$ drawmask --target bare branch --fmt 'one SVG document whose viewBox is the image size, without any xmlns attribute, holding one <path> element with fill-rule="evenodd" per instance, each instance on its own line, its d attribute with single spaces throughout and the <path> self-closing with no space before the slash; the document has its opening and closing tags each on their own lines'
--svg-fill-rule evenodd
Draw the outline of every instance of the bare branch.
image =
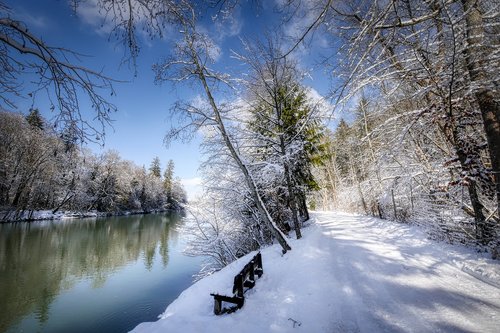
<svg viewBox="0 0 500 333">
<path fill-rule="evenodd" d="M 101 91 L 107 90 L 114 94 L 112 83 L 116 81 L 100 72 L 67 61 L 71 56 L 77 60 L 81 55 L 68 49 L 50 46 L 29 31 L 25 24 L 3 16 L 0 20 L 0 61 L 3 69 L 0 73 L 0 88 L 9 95 L 19 98 L 27 88 L 21 82 L 21 77 L 28 73 L 35 73 L 39 79 L 36 87 L 28 94 L 33 97 L 37 91 L 43 90 L 48 93 L 49 99 L 53 101 L 52 109 L 59 109 L 54 118 L 55 126 L 61 126 L 72 131 L 75 138 L 84 141 L 96 141 L 101 142 L 106 126 L 111 124 L 111 113 L 115 111 L 116 107 L 104 98 Z M 94 119 L 87 119 L 82 112 L 79 100 L 82 94 L 88 98 L 94 111 Z M 15 107 L 13 100 L 2 94 L 2 98 L 8 107 Z M 93 122 L 97 120 L 98 128 Z"/>
</svg>

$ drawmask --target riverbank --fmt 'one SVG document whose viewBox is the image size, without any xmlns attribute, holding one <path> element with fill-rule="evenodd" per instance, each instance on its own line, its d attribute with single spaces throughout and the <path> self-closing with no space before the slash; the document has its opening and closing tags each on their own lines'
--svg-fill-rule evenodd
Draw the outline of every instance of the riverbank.
<svg viewBox="0 0 500 333">
<path fill-rule="evenodd" d="M 496 318 L 500 318 L 500 266 L 498 261 L 491 260 L 469 248 L 430 241 L 420 228 L 369 217 L 338 213 L 318 212 L 312 215 L 316 221 L 303 231 L 303 238 L 299 240 L 289 239 L 292 250 L 283 256 L 277 244 L 261 250 L 264 274 L 245 295 L 245 305 L 235 313 L 219 316 L 213 314 L 213 298 L 209 293 L 231 294 L 233 278 L 256 252 L 251 253 L 229 265 L 220 271 L 199 281 L 186 290 L 167 308 L 158 321 L 139 324 L 132 332 L 138 333 L 173 332 L 292 332 L 436 332 L 440 331 L 497 332 Z"/>
<path fill-rule="evenodd" d="M 76 219 L 89 218 L 99 218 L 117 216 L 139 215 L 169 212 L 175 212 L 182 213 L 184 210 L 184 205 L 179 208 L 173 209 L 164 209 L 138 210 L 128 211 L 106 212 L 100 212 L 95 210 L 82 212 L 78 211 L 60 211 L 54 212 L 51 210 L 28 210 L 20 212 L 15 210 L 7 211 L 0 211 L 0 223 L 25 222 L 30 222 L 48 220 Z"/>
<path fill-rule="evenodd" d="M 75 220 L 44 221 L 0 224 L 0 333 L 26 332 L 81 333 L 95 332 L 120 333 L 130 331 L 141 322 L 156 320 L 157 316 L 192 283 L 192 276 L 199 272 L 202 259 L 186 256 L 182 253 L 187 241 L 181 227 L 187 222 L 179 213 L 169 213 L 91 218 Z"/>
</svg>

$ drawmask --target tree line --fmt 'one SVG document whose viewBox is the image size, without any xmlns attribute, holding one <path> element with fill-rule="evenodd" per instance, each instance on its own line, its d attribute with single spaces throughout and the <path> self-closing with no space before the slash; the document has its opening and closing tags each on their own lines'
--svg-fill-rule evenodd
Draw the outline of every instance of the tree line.
<svg viewBox="0 0 500 333">
<path fill-rule="evenodd" d="M 500 166 L 499 49 L 499 4 L 493 1 L 393 1 L 372 3 L 361 1 L 351 4 L 339 4 L 320 7 L 326 10 L 314 29 L 324 28 L 326 35 L 342 42 L 339 52 L 345 59 L 334 73 L 345 79 L 335 96 L 340 101 L 349 101 L 350 123 L 342 122 L 330 137 L 331 155 L 328 165 L 319 170 L 324 185 L 321 201 L 335 199 L 335 206 L 401 221 L 413 221 L 428 227 L 437 237 L 487 248 L 497 248 L 500 244 Z M 334 29 L 341 25 L 343 30 Z"/>
<path fill-rule="evenodd" d="M 193 237 L 187 251 L 192 254 L 209 256 L 213 259 L 202 274 L 218 269 L 251 251 L 277 240 L 285 252 L 291 249 L 287 240 L 292 234 L 298 239 L 302 237 L 301 229 L 309 217 L 307 198 L 319 187 L 312 173 L 314 165 L 320 165 L 325 157 L 325 151 L 322 139 L 326 128 L 321 119 L 322 103 L 315 98 L 312 91 L 300 83 L 302 73 L 298 70 L 296 62 L 282 56 L 281 44 L 270 38 L 267 43 L 258 45 L 247 44 L 245 51 L 236 56 L 248 69 L 246 81 L 240 83 L 244 92 L 237 101 L 221 105 L 208 103 L 196 105 L 199 124 L 209 125 L 211 130 L 204 136 L 203 149 L 206 162 L 202 165 L 205 199 L 192 208 L 193 223 L 185 226 Z M 221 113 L 221 119 L 213 121 L 214 111 Z M 218 134 L 220 123 L 224 123 L 224 132 Z M 193 109 L 195 105 L 177 111 L 186 114 L 186 109 Z"/>
<path fill-rule="evenodd" d="M 96 154 L 75 144 L 76 138 L 63 134 L 58 134 L 46 127 L 46 122 L 41 116 L 38 110 L 34 109 L 27 116 L 5 111 L 0 112 L 0 189 L 0 210 L 4 211 L 2 220 L 15 220 L 21 218 L 30 218 L 35 210 L 51 210 L 53 214 L 60 210 L 68 210 L 78 212 L 94 211 L 112 213 L 128 211 L 148 211 L 164 209 L 180 209 L 186 201 L 186 195 L 179 179 L 174 177 L 174 163 L 170 160 L 162 176 L 159 157 L 152 161 L 149 170 L 122 159 L 116 151 L 108 151 L 101 154 Z"/>
<path fill-rule="evenodd" d="M 233 52 L 233 58 L 243 66 L 242 75 L 223 70 L 217 63 L 221 50 L 208 29 L 203 29 L 204 12 L 223 26 L 243 1 L 153 1 L 99 0 L 96 5 L 115 28 L 114 33 L 128 51 L 129 59 L 134 62 L 140 51 L 139 30 L 154 39 L 172 34 L 170 51 L 166 58 L 153 65 L 157 83 L 169 83 L 175 86 L 185 82 L 196 90 L 196 98 L 179 100 L 173 108 L 179 122 L 173 125 L 167 139 L 187 138 L 202 132 L 207 160 L 204 166 L 207 197 L 192 215 L 196 223 L 192 253 L 210 254 L 220 266 L 263 244 L 276 240 L 284 252 L 291 250 L 286 235 L 291 229 L 299 239 L 301 224 L 308 214 L 307 205 L 351 210 L 397 220 L 421 223 L 443 237 L 491 249 L 499 246 L 500 178 L 499 40 L 499 4 L 495 1 L 457 0 L 408 0 L 335 2 L 330 0 L 292 1 L 279 2 L 274 8 L 282 24 L 263 38 L 244 40 L 242 50 Z M 323 120 L 333 114 L 312 98 L 313 93 L 303 85 L 304 74 L 295 60 L 297 52 L 308 49 L 316 52 L 317 35 L 325 45 L 319 66 L 331 83 L 328 99 L 337 113 L 344 109 L 345 119 L 330 133 Z M 8 51 L 16 46 L 13 40 L 27 38 L 22 24 L 3 19 L 0 23 L 12 39 L 2 40 Z M 108 116 L 99 98 L 96 114 Z M 93 87 L 107 87 L 97 84 L 107 77 L 95 75 Z M 57 89 L 60 75 L 49 76 Z M 38 66 L 45 68 L 52 63 L 43 58 Z M 86 0 L 76 0 L 71 2 L 76 8 Z M 30 38 L 35 47 L 44 41 Z M 59 114 L 69 111 L 62 102 Z M 97 90 L 85 91 L 91 99 Z"/>
</svg>

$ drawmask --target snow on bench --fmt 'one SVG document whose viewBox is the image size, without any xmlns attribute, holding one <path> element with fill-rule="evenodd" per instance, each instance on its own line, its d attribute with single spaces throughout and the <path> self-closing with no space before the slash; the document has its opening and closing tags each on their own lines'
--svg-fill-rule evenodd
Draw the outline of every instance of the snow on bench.
<svg viewBox="0 0 500 333">
<path fill-rule="evenodd" d="M 211 293 L 210 295 L 214 297 L 214 311 L 215 315 L 220 315 L 226 313 L 231 313 L 241 308 L 244 304 L 244 293 L 248 290 L 253 288 L 255 284 L 255 274 L 260 278 L 263 274 L 262 259 L 260 251 L 254 256 L 234 278 L 233 289 L 233 296 L 228 296 Z M 222 302 L 231 303 L 236 305 L 226 308 L 222 308 Z"/>
</svg>

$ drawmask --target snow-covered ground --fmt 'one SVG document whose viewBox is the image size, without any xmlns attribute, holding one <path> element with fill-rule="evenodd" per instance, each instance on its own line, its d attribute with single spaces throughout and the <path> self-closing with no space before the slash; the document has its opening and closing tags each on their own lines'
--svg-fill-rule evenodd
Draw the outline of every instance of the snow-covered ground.
<svg viewBox="0 0 500 333">
<path fill-rule="evenodd" d="M 20 213 L 15 211 L 0 211 L 0 222 L 17 222 L 30 221 L 53 220 L 69 219 L 88 218 L 106 217 L 113 216 L 119 216 L 139 214 L 158 213 L 168 211 L 164 209 L 154 209 L 146 212 L 141 210 L 133 211 L 120 211 L 113 213 L 109 212 L 87 211 L 82 212 L 70 211 L 58 211 L 54 213 L 50 210 L 43 210 L 25 211 Z"/>
<path fill-rule="evenodd" d="M 233 277 L 255 253 L 251 253 L 218 272 L 199 281 L 185 291 L 166 310 L 157 322 L 143 323 L 135 328 L 134 332 L 346 332 L 500 332 L 500 263 L 478 256 L 472 250 L 430 241 L 416 228 L 372 218 L 339 213 L 318 212 L 313 215 L 316 222 L 303 231 L 304 237 L 300 240 L 291 240 L 292 251 L 283 256 L 277 244 L 262 250 L 264 274 L 246 294 L 244 307 L 235 313 L 219 316 L 213 315 L 213 298 L 208 294 L 215 292 L 230 295 Z"/>
</svg>

